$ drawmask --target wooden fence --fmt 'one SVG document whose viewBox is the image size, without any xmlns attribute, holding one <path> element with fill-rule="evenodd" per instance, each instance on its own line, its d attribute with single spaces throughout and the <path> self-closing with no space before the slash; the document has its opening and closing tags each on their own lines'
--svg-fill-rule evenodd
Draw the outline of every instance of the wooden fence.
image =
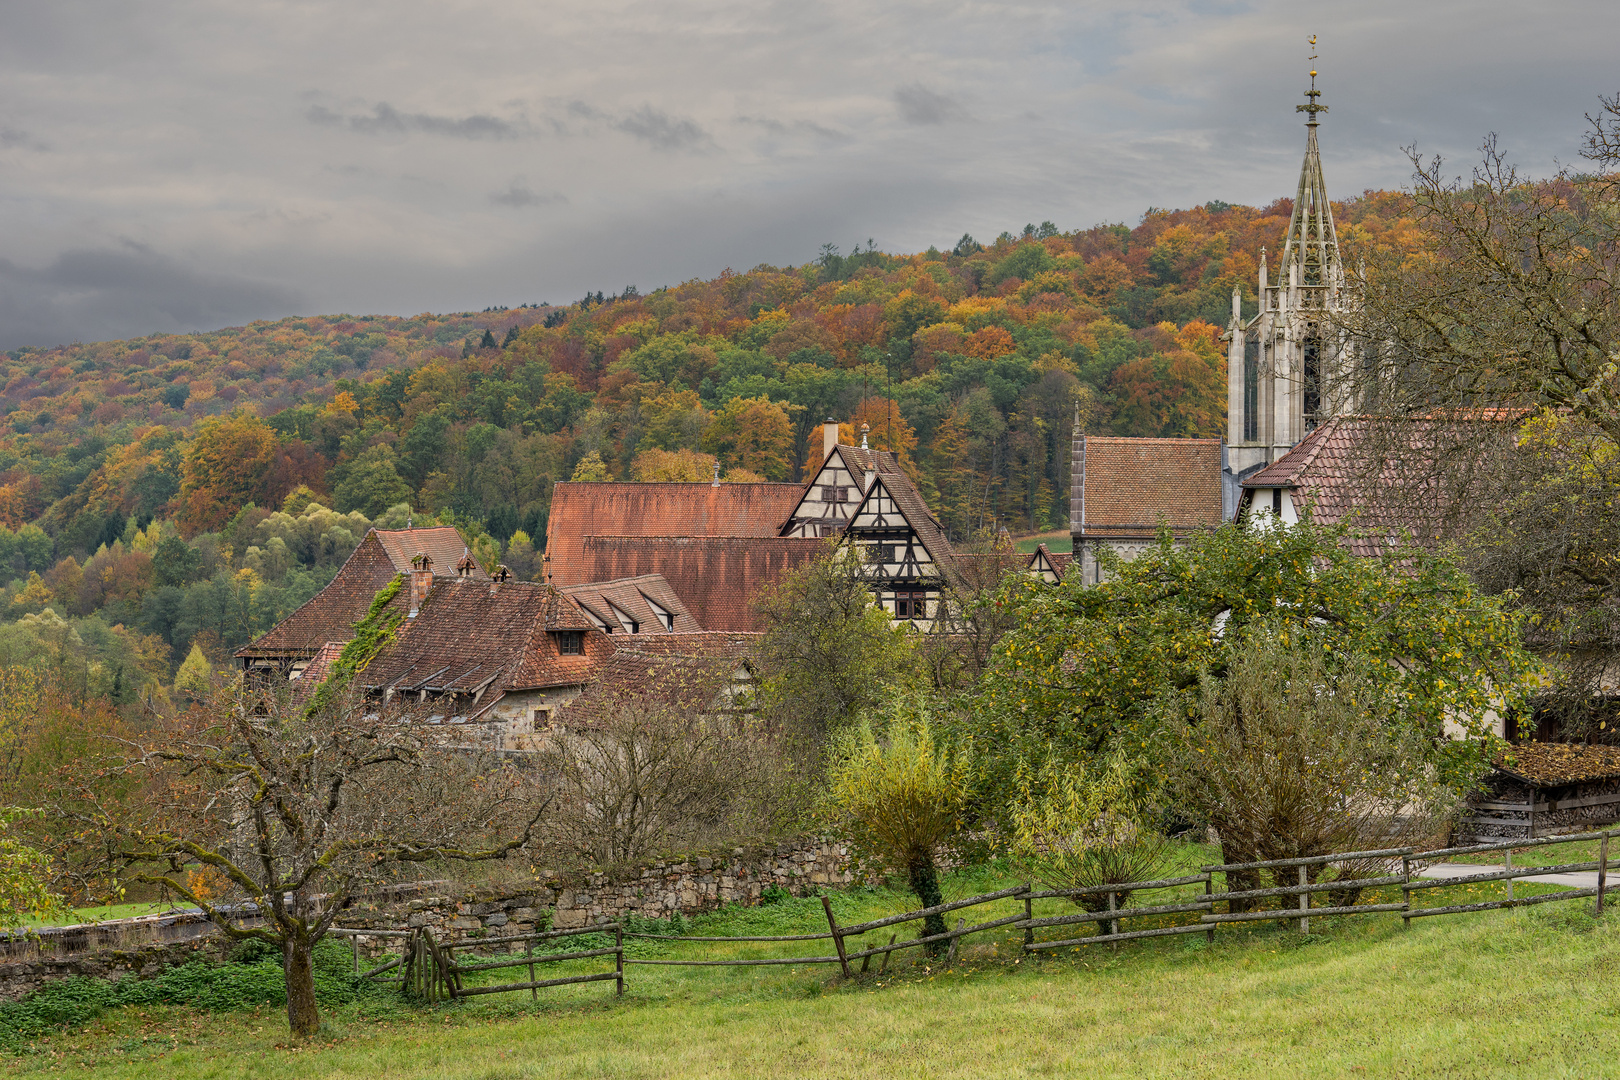
<svg viewBox="0 0 1620 1080">
<path fill-rule="evenodd" d="M 617 924 L 438 943 L 427 930 L 389 931 L 334 928 L 333 933 L 354 936 L 392 936 L 405 938 L 404 952 L 363 975 L 374 979 L 398 968 L 402 974 L 390 978 L 411 995 L 428 1002 L 552 986 L 612 980 L 623 995 L 626 966 L 722 966 L 839 965 L 844 978 L 869 969 L 872 958 L 882 956 L 881 972 L 893 953 L 949 941 L 946 962 L 954 959 L 961 938 L 1005 928 L 1023 930 L 1023 953 L 1195 933 L 1213 941 L 1218 926 L 1267 921 L 1293 922 L 1306 934 L 1312 917 L 1395 914 L 1409 927 L 1411 919 L 1595 897 L 1595 912 L 1603 912 L 1609 863 L 1609 840 L 1620 833 L 1615 830 L 1424 851 L 1394 848 L 1259 862 L 1202 866 L 1197 874 L 1073 889 L 1040 890 L 1024 885 L 847 926 L 839 924 L 827 897 L 821 897 L 828 932 L 796 935 L 719 937 L 627 933 Z M 662 959 L 625 957 L 625 938 L 687 943 L 764 943 L 832 941 L 833 953 L 785 957 L 710 959 Z M 875 931 L 1008 900 L 1022 902 L 1022 912 L 969 925 L 964 916 L 947 932 L 882 943 L 863 948 L 857 939 Z M 1507 881 L 1507 899 L 1426 908 L 1411 906 L 1413 893 L 1498 881 Z M 1440 859 L 1504 851 L 1505 868 L 1459 877 L 1428 879 L 1414 878 L 1414 867 Z M 1599 859 L 1540 867 L 1512 866 L 1513 851 L 1587 841 L 1599 841 Z M 1514 898 L 1512 882 L 1525 878 L 1596 870 L 1597 886 Z M 542 980 L 536 978 L 534 964 L 614 956 L 614 971 Z M 534 953 L 534 942 L 579 935 L 612 933 L 614 946 L 561 953 Z M 1317 895 L 1400 886 L 1402 902 L 1311 905 Z M 464 988 L 463 973 L 528 966 L 529 981 Z M 1035 900 L 1065 898 L 1079 905 L 1088 897 L 1101 897 L 1100 909 L 1036 918 L 1033 907 Z M 454 952 L 524 942 L 525 952 L 482 962 L 456 961 Z M 1319 880 L 1323 870 L 1335 863 L 1382 867 L 1390 872 L 1343 879 Z M 1252 881 L 1262 872 L 1293 883 L 1241 889 L 1225 887 L 1234 873 Z M 1126 921 L 1196 914 L 1196 921 L 1125 930 Z M 1141 894 L 1178 890 L 1163 903 L 1140 903 Z M 1096 933 L 1075 937 L 1067 928 L 1095 924 Z M 1059 937 L 1038 941 L 1036 931 L 1060 928 Z M 1281 907 L 1243 910 L 1276 899 Z M 1188 887 L 1200 885 L 1203 891 L 1187 894 Z"/>
</svg>

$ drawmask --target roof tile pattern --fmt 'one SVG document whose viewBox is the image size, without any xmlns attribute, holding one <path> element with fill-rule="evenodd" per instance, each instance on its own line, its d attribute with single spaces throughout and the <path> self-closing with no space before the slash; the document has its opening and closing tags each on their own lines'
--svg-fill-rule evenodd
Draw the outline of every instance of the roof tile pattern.
<svg viewBox="0 0 1620 1080">
<path fill-rule="evenodd" d="M 369 690 L 452 692 L 504 691 L 586 683 L 614 648 L 567 597 L 551 586 L 535 583 L 436 580 L 417 616 L 403 623 L 394 641 L 377 655 L 356 682 Z M 585 630 L 583 655 L 561 655 L 553 630 Z"/>
<path fill-rule="evenodd" d="M 1177 534 L 1222 522 L 1221 445 L 1220 439 L 1164 438 L 1126 438 L 1085 436 L 1083 444 L 1084 483 L 1082 496 L 1072 511 L 1075 532 L 1086 537 L 1152 538 L 1161 519 Z"/>
<path fill-rule="evenodd" d="M 584 560 L 584 539 L 588 536 L 689 536 L 774 537 L 799 503 L 804 488 L 797 484 L 619 483 L 585 483 L 563 482 L 554 485 L 547 531 L 550 579 L 557 585 L 583 584 L 603 577 Z"/>
<path fill-rule="evenodd" d="M 365 615 L 375 595 L 397 574 L 410 571 L 410 559 L 420 552 L 433 558 L 435 579 L 455 577 L 454 565 L 466 548 L 455 528 L 437 527 L 421 529 L 388 531 L 370 530 L 325 588 L 265 634 L 235 653 L 239 658 L 304 658 L 314 656 L 326 643 L 350 640 L 354 623 Z M 403 606 L 409 601 L 404 589 L 395 604 Z M 475 575 L 487 581 L 481 569 Z"/>
<path fill-rule="evenodd" d="M 589 614 L 601 620 L 610 633 L 691 633 L 703 629 L 664 577 L 658 573 L 564 587 L 560 589 Z M 633 620 L 638 630 L 626 630 L 622 625 L 624 617 Z M 666 627 L 666 619 L 674 624 Z"/>
<path fill-rule="evenodd" d="M 665 579 L 701 628 L 712 631 L 756 631 L 762 629 L 750 606 L 758 590 L 827 552 L 826 541 L 810 538 L 702 536 L 642 536 L 594 535 L 581 537 L 581 572 L 587 581 L 656 574 Z"/>
</svg>

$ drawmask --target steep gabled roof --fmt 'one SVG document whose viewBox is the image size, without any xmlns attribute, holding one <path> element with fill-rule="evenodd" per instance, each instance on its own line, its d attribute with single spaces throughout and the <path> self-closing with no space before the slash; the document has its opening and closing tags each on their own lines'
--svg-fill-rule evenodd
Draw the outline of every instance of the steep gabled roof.
<svg viewBox="0 0 1620 1080">
<path fill-rule="evenodd" d="M 561 591 L 570 597 L 608 633 L 691 633 L 703 629 L 664 577 L 657 573 L 563 587 Z M 625 618 L 632 619 L 639 629 L 633 632 L 622 625 Z"/>
<path fill-rule="evenodd" d="M 436 580 L 415 617 L 403 622 L 394 641 L 380 651 L 355 682 L 367 690 L 380 691 L 479 694 L 481 703 L 489 692 L 585 683 L 613 648 L 570 599 L 551 586 L 538 583 Z M 584 655 L 560 655 L 553 631 L 585 631 Z"/>
<path fill-rule="evenodd" d="M 827 552 L 827 541 L 809 538 L 697 536 L 623 536 L 597 535 L 582 537 L 580 567 L 587 580 L 607 580 L 655 573 L 665 579 L 701 628 L 712 631 L 753 631 L 762 629 L 750 606 L 758 590 Z"/>
<path fill-rule="evenodd" d="M 453 579 L 458 574 L 454 566 L 467 549 L 455 528 L 438 527 L 406 530 L 370 530 L 326 587 L 269 631 L 234 654 L 240 658 L 301 658 L 313 656 L 328 642 L 350 640 L 354 623 L 364 616 L 377 593 L 397 574 L 410 571 L 410 559 L 420 552 L 432 557 L 435 579 Z M 472 576 L 487 581 L 482 569 L 474 569 Z M 409 597 L 396 598 L 395 605 L 404 606 Z"/>
<path fill-rule="evenodd" d="M 671 483 L 586 483 L 564 482 L 554 485 L 547 533 L 550 579 L 557 585 L 582 584 L 594 579 L 582 560 L 585 536 L 692 536 L 775 537 L 800 500 L 802 489 L 798 484 L 757 483 L 745 484 Z"/>
<path fill-rule="evenodd" d="M 1075 496 L 1071 508 L 1073 532 L 1084 537 L 1108 538 L 1113 537 L 1152 538 L 1161 519 L 1179 536 L 1199 527 L 1219 525 L 1223 517 L 1221 486 L 1221 441 L 1217 439 L 1167 438 L 1128 438 L 1081 436 L 1075 467 Z"/>
<path fill-rule="evenodd" d="M 1052 553 L 1045 543 L 1040 543 L 1029 558 L 1028 565 L 1032 572 L 1044 575 L 1048 572 L 1060 582 L 1064 579 L 1068 567 L 1073 558 L 1071 553 Z"/>
<path fill-rule="evenodd" d="M 733 689 L 753 684 L 753 675 L 747 659 L 757 635 L 673 634 L 619 639 L 616 654 L 603 664 L 595 680 L 576 698 L 559 712 L 558 718 L 565 727 L 575 730 L 601 724 L 617 709 L 647 707 L 676 710 L 677 714 L 694 715 L 723 712 L 736 706 Z"/>
<path fill-rule="evenodd" d="M 876 478 L 851 517 L 851 532 L 863 513 L 885 494 L 891 499 L 943 574 L 952 572 L 955 553 L 939 521 L 931 512 L 911 478 L 898 464 L 892 451 L 873 451 L 870 456 L 877 467 Z"/>
</svg>

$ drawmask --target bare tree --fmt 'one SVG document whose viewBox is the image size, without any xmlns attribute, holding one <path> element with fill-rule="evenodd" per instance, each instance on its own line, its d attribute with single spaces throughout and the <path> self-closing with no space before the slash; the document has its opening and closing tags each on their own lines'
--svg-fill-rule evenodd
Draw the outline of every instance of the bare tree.
<svg viewBox="0 0 1620 1080">
<path fill-rule="evenodd" d="M 735 658 L 638 657 L 621 654 L 599 682 L 559 714 L 562 726 L 545 757 L 557 784 L 557 807 L 545 834 L 568 854 L 603 866 L 636 861 L 663 851 L 749 837 L 770 836 L 799 803 L 793 746 L 756 714 L 746 691 L 738 697 L 729 676 L 741 663 Z"/>
<path fill-rule="evenodd" d="M 1364 515 L 1426 542 L 1462 540 L 1470 573 L 1491 591 L 1513 591 L 1530 614 L 1527 637 L 1545 655 L 1556 659 L 1557 680 L 1543 700 L 1565 719 L 1565 734 L 1582 735 L 1594 728 L 1600 677 L 1620 656 L 1620 579 L 1614 509 L 1620 498 L 1620 293 L 1620 95 L 1601 99 L 1581 153 L 1600 169 L 1596 176 L 1564 168 L 1549 178 L 1526 177 L 1506 160 L 1493 135 L 1484 141 L 1482 162 L 1467 181 L 1447 176 L 1443 162 L 1410 152 L 1414 167 L 1412 202 L 1420 229 L 1413 245 L 1370 252 L 1358 284 L 1363 307 L 1343 327 L 1352 343 L 1344 373 L 1371 414 L 1362 444 L 1361 491 L 1380 510 Z"/>
<path fill-rule="evenodd" d="M 313 951 L 347 901 L 363 888 L 428 861 L 501 859 L 524 847 L 547 804 L 534 798 L 526 776 L 515 768 L 429 745 L 409 712 L 382 712 L 353 697 L 339 697 L 308 713 L 272 696 L 225 694 L 209 709 L 196 709 L 137 743 L 119 740 L 107 756 L 90 764 L 62 792 L 57 812 L 79 823 L 96 848 L 86 869 L 122 881 L 162 886 L 200 908 L 230 939 L 258 939 L 279 947 L 283 957 L 289 1022 L 294 1035 L 308 1037 L 319 1028 L 312 969 Z"/>
<path fill-rule="evenodd" d="M 1027 572 L 1029 556 L 1018 552 L 1008 533 L 1004 529 L 988 539 L 981 539 L 958 550 L 930 633 L 922 642 L 920 651 L 935 688 L 946 691 L 965 688 L 979 680 L 998 641 L 1017 624 L 1020 595 L 1039 584 Z"/>
</svg>

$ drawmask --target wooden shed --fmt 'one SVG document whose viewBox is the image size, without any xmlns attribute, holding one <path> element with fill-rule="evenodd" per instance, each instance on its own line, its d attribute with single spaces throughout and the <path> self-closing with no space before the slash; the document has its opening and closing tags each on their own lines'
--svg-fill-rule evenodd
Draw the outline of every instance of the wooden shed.
<svg viewBox="0 0 1620 1080">
<path fill-rule="evenodd" d="M 1459 826 L 1459 843 L 1478 843 L 1531 838 L 1590 829 L 1620 821 L 1620 747 L 1561 743 L 1531 743 L 1514 746 L 1494 763 L 1481 791 L 1472 796 Z"/>
</svg>

